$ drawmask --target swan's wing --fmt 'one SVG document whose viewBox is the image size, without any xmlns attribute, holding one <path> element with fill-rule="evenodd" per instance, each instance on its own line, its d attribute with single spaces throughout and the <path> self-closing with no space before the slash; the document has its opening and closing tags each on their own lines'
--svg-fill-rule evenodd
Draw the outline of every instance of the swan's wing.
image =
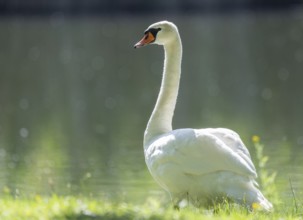
<svg viewBox="0 0 303 220">
<path fill-rule="evenodd" d="M 186 146 L 178 148 L 181 154 L 179 156 L 178 160 L 185 164 L 185 171 L 193 174 L 200 175 L 206 173 L 208 173 L 225 170 L 234 172 L 243 175 L 247 176 L 256 177 L 256 173 L 255 168 L 251 166 L 252 162 L 248 163 L 239 153 L 233 150 L 224 142 L 219 138 L 212 134 L 205 131 L 201 133 L 201 130 L 195 130 L 195 138 L 191 138 L 191 139 Z"/>
<path fill-rule="evenodd" d="M 256 170 L 254 165 L 252 162 L 250 154 L 244 143 L 242 141 L 239 135 L 235 132 L 229 129 L 223 128 L 214 128 L 216 129 L 211 128 L 209 129 L 202 129 L 212 134 L 223 141 L 226 145 L 226 146 L 230 148 L 246 161 L 252 170 Z"/>
<path fill-rule="evenodd" d="M 225 144 L 221 139 L 210 133 L 202 130 L 183 129 L 181 130 L 177 130 L 153 143 L 148 149 L 146 153 L 146 161 L 151 171 L 159 172 L 165 168 L 169 164 L 174 164 L 175 169 L 186 174 L 195 175 L 203 175 L 220 171 L 229 171 L 253 178 L 256 178 L 256 171 L 240 155 Z"/>
</svg>

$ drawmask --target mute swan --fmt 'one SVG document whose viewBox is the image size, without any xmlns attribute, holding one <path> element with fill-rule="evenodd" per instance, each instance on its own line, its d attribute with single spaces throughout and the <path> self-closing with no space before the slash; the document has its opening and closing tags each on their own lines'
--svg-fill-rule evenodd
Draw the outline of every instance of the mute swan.
<svg viewBox="0 0 303 220">
<path fill-rule="evenodd" d="M 202 205 L 207 206 L 224 199 L 227 199 L 246 206 L 250 209 L 257 208 L 268 211 L 272 210 L 272 205 L 263 195 L 259 190 L 256 180 L 257 176 L 256 170 L 247 149 L 236 132 L 228 129 L 222 128 L 193 129 L 189 128 L 172 130 L 172 120 L 177 98 L 181 71 L 182 47 L 181 41 L 177 27 L 173 23 L 166 21 L 162 21 L 153 24 L 145 31 L 143 39 L 133 46 L 137 48 L 150 44 L 164 45 L 165 56 L 163 76 L 161 84 L 161 88 L 153 111 L 147 125 L 144 136 L 144 151 L 146 164 L 151 174 L 161 187 L 168 191 L 175 207 L 178 208 L 181 201 L 186 199 L 193 204 L 198 206 Z"/>
</svg>

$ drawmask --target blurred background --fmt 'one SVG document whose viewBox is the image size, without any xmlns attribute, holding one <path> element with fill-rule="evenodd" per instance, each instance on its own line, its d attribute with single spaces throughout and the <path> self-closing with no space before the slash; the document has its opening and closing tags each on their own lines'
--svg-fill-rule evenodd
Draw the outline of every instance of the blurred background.
<svg viewBox="0 0 303 220">
<path fill-rule="evenodd" d="M 278 171 L 276 183 L 283 198 L 291 198 L 290 178 L 297 194 L 302 196 L 303 172 L 303 73 L 303 1 L 219 0 L 167 0 L 140 1 L 136 0 L 65 0 L 41 1 L 1 0 L 0 8 L 0 194 L 10 194 L 14 196 L 43 195 L 86 195 L 104 199 L 140 202 L 152 197 L 169 200 L 168 195 L 154 182 L 145 165 L 142 144 L 145 127 L 156 100 L 160 85 L 163 61 L 163 49 L 154 45 L 135 51 L 132 46 L 142 38 L 143 32 L 150 24 L 160 20 L 170 20 L 177 24 L 182 38 L 184 51 L 180 92 L 174 119 L 174 128 L 189 127 L 229 127 L 240 134 L 255 160 L 255 152 L 251 139 L 252 135 L 259 135 L 264 146 L 264 153 L 269 156 L 268 172 Z"/>
</svg>

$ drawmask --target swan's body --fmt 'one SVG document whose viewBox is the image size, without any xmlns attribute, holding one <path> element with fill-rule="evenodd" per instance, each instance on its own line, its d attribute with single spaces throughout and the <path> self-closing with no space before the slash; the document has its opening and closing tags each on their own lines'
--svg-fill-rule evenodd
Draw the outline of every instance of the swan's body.
<svg viewBox="0 0 303 220">
<path fill-rule="evenodd" d="M 176 207 L 182 199 L 188 199 L 193 203 L 197 205 L 207 205 L 225 198 L 230 199 L 240 204 L 244 204 L 251 208 L 256 204 L 264 210 L 269 210 L 273 207 L 262 194 L 257 187 L 256 179 L 257 175 L 249 153 L 238 134 L 231 130 L 222 128 L 212 129 L 182 129 L 172 130 L 172 120 L 177 98 L 181 71 L 182 49 L 182 43 L 176 26 L 172 22 L 163 21 L 151 25 L 147 30 L 143 39 L 134 46 L 137 48 L 152 43 L 158 44 L 164 46 L 165 54 L 164 69 L 160 92 L 154 109 L 147 125 L 144 137 L 144 151 L 146 163 L 151 174 L 154 178 L 165 190 L 169 192 Z"/>
</svg>

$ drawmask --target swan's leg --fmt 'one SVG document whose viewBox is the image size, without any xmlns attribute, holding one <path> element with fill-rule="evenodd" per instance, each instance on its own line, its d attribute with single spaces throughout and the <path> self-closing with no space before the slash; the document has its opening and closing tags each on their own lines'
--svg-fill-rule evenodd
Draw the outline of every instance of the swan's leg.
<svg viewBox="0 0 303 220">
<path fill-rule="evenodd" d="M 179 211 L 180 209 L 180 201 L 181 203 L 182 199 L 180 199 L 176 197 L 173 199 L 172 198 L 173 206 L 174 209 Z"/>
<path fill-rule="evenodd" d="M 172 203 L 173 203 L 173 207 L 174 209 L 179 211 L 180 209 L 180 203 L 182 200 L 180 197 L 171 195 Z"/>
<path fill-rule="evenodd" d="M 173 207 L 174 210 L 180 211 L 180 208 L 178 204 L 174 204 Z"/>
<path fill-rule="evenodd" d="M 190 200 L 188 191 L 187 193 L 186 191 L 187 203 L 188 205 L 190 201 Z"/>
<path fill-rule="evenodd" d="M 180 194 L 177 195 L 171 194 L 172 204 L 173 202 L 173 208 L 177 210 L 180 210 L 180 208 L 186 206 L 188 204 L 189 204 L 190 199 L 189 194 L 188 192 Z M 186 205 L 185 206 L 183 202 L 185 202 Z M 185 199 L 186 201 L 183 200 Z"/>
</svg>

